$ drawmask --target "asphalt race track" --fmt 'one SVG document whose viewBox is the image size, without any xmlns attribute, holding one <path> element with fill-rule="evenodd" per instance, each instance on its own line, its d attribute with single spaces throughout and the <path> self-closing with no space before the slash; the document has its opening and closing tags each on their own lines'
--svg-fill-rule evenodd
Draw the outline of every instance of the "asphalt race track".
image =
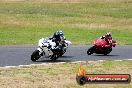
<svg viewBox="0 0 132 88">
<path fill-rule="evenodd" d="M 102 60 L 117 60 L 132 59 L 132 46 L 128 45 L 130 46 L 118 46 L 114 48 L 113 47 L 113 51 L 110 54 L 106 56 L 102 55 L 97 55 L 95 54 L 88 56 L 87 53 L 86 54 L 88 48 L 92 46 L 89 45 L 89 46 L 84 45 L 86 46 L 73 46 L 73 45 L 68 48 L 66 53 L 56 61 L 54 62 L 64 62 L 81 61 L 85 61 Z M 22 46 L 0 46 L 0 67 L 9 66 L 27 65 L 33 64 L 50 63 L 55 63 L 49 60 L 51 59 L 47 58 L 43 58 L 43 57 L 38 60 L 40 61 L 34 62 L 33 63 L 30 59 L 30 56 L 32 53 L 37 47 L 37 46 L 24 45 Z"/>
</svg>

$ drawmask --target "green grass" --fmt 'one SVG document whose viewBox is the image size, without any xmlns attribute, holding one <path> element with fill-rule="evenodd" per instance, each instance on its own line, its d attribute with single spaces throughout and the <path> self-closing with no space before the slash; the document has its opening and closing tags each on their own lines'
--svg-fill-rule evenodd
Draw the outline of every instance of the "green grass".
<svg viewBox="0 0 132 88">
<path fill-rule="evenodd" d="M 16 1 L 10 1 L 6 0 L 6 1 L 2 0 L 0 4 L 0 45 L 29 44 L 36 44 L 38 40 L 42 37 L 50 36 L 58 29 L 59 29 L 63 30 L 66 37 L 74 44 L 91 44 L 91 43 L 95 37 L 96 38 L 103 35 L 104 33 L 109 31 L 112 32 L 113 38 L 113 39 L 117 40 L 118 43 L 122 45 L 127 44 L 132 44 L 132 39 L 131 41 L 132 33 L 132 1 L 130 0 L 111 0 L 107 1 L 103 0 L 81 0 L 83 1 L 77 0 L 69 1 L 69 3 L 68 4 L 66 0 L 65 2 L 67 3 L 60 2 L 62 3 L 49 3 L 46 1 L 38 1 L 38 2 L 33 0 L 23 1 L 20 0 Z M 86 2 L 84 3 L 81 2 Z"/>
<path fill-rule="evenodd" d="M 132 83 L 128 84 L 87 84 L 83 86 L 78 85 L 76 82 L 76 75 L 78 72 L 78 68 L 80 65 L 81 63 L 82 67 L 83 68 L 84 68 L 87 74 L 128 74 L 132 75 L 132 61 L 114 61 L 110 60 L 110 61 L 99 62 L 99 61 L 90 62 L 86 62 L 74 64 L 68 63 L 62 64 L 58 64 L 54 65 L 54 64 L 45 65 L 29 66 L 25 66 L 10 68 L 0 68 L 0 82 L 1 88 L 18 88 L 22 87 L 27 88 L 59 88 L 57 87 L 62 88 L 106 88 L 104 87 L 111 88 L 131 88 L 132 84 Z"/>
</svg>

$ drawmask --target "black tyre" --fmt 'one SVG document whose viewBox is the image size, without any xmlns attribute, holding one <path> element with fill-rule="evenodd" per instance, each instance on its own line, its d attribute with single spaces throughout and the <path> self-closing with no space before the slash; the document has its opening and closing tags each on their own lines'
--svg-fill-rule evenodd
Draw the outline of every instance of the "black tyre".
<svg viewBox="0 0 132 88">
<path fill-rule="evenodd" d="M 67 51 L 65 50 L 60 52 L 60 56 L 64 56 L 62 55 Z"/>
<path fill-rule="evenodd" d="M 87 54 L 90 55 L 94 53 L 95 47 L 94 46 L 92 47 L 87 50 Z"/>
<path fill-rule="evenodd" d="M 53 54 L 50 59 L 53 61 L 54 61 L 58 58 L 60 57 L 56 54 Z"/>
<path fill-rule="evenodd" d="M 108 53 L 104 53 L 105 57 L 107 54 Z"/>
<path fill-rule="evenodd" d="M 77 76 L 76 79 L 78 84 L 80 85 L 84 85 L 86 82 L 86 78 L 83 76 Z"/>
<path fill-rule="evenodd" d="M 31 60 L 34 62 L 40 58 L 41 56 L 39 54 L 39 50 L 35 50 L 32 54 L 31 56 Z"/>
<path fill-rule="evenodd" d="M 104 54 L 104 55 L 108 55 L 112 50 L 112 48 L 109 48 Z"/>
</svg>

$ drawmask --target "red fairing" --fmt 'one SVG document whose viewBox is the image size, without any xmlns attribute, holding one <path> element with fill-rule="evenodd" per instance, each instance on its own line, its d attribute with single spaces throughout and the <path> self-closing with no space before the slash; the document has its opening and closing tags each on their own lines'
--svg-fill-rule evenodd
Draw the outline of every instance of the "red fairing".
<svg viewBox="0 0 132 88">
<path fill-rule="evenodd" d="M 117 41 L 113 41 L 111 37 L 111 39 L 109 39 L 109 44 L 104 40 L 106 39 L 96 38 L 94 42 L 93 41 L 94 46 L 90 47 L 87 52 L 88 55 L 90 55 L 94 53 L 98 54 L 102 54 L 106 55 L 110 53 L 112 51 L 112 47 L 115 47 L 117 43 L 115 42 Z"/>
<path fill-rule="evenodd" d="M 103 47 L 108 44 L 107 43 L 105 40 L 98 38 L 96 38 L 94 42 L 94 44 L 98 47 Z"/>
</svg>

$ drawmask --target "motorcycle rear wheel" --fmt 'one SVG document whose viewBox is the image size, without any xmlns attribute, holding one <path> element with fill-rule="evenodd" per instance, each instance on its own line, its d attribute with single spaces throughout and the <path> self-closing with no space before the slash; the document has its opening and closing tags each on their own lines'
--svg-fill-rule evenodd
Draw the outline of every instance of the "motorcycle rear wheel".
<svg viewBox="0 0 132 88">
<path fill-rule="evenodd" d="M 63 51 L 60 52 L 60 56 L 63 56 L 66 51 L 67 50 Z"/>
<path fill-rule="evenodd" d="M 32 54 L 31 56 L 31 60 L 34 62 L 40 58 L 41 56 L 39 54 L 39 50 L 35 50 Z"/>
<path fill-rule="evenodd" d="M 58 58 L 60 57 L 56 54 L 54 54 L 49 58 L 53 61 L 54 61 Z"/>
<path fill-rule="evenodd" d="M 92 47 L 87 50 L 87 54 L 90 55 L 94 53 L 95 46 L 94 48 L 94 46 Z"/>
</svg>

